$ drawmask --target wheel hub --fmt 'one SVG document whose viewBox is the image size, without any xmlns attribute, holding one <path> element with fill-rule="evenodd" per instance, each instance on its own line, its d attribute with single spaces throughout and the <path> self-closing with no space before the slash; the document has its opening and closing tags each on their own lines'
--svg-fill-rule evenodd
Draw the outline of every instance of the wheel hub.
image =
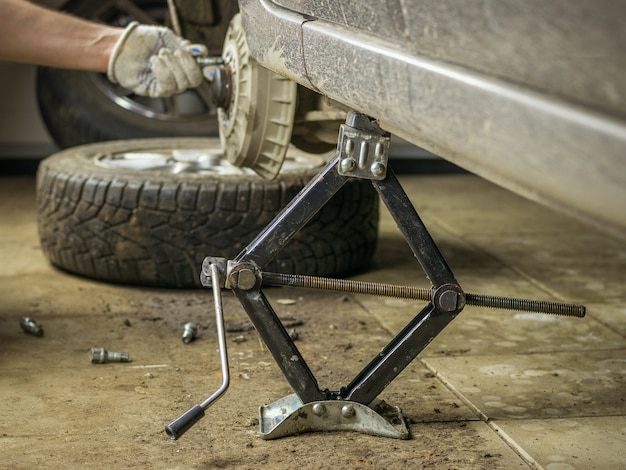
<svg viewBox="0 0 626 470">
<path fill-rule="evenodd" d="M 295 114 L 297 84 L 260 66 L 251 56 L 242 25 L 240 15 L 236 15 L 232 20 L 226 35 L 222 56 L 225 64 L 216 70 L 213 77 L 214 82 L 213 91 L 219 106 L 218 113 L 219 132 L 225 156 L 229 162 L 238 167 L 248 167 L 264 178 L 273 179 L 279 172 L 285 159 L 291 138 Z"/>
</svg>

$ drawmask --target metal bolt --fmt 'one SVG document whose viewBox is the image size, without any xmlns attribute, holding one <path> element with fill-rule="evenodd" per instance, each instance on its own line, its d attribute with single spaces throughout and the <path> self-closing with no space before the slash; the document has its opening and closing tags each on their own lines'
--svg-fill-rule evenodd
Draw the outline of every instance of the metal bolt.
<svg viewBox="0 0 626 470">
<path fill-rule="evenodd" d="M 447 312 L 452 312 L 456 310 L 458 306 L 458 293 L 453 290 L 447 290 L 442 293 L 439 298 L 439 305 L 441 309 Z"/>
<path fill-rule="evenodd" d="M 91 348 L 91 362 L 95 364 L 100 364 L 112 362 L 130 362 L 129 356 L 127 353 L 111 352 L 108 351 L 103 348 Z"/>
<path fill-rule="evenodd" d="M 317 403 L 313 405 L 312 410 L 313 413 L 318 416 L 322 416 L 326 411 L 326 407 L 321 403 Z"/>
<path fill-rule="evenodd" d="M 384 176 L 386 172 L 386 166 L 380 162 L 375 162 L 371 165 L 370 169 L 373 176 L 378 177 Z"/>
<path fill-rule="evenodd" d="M 346 418 L 350 418 L 354 416 L 355 414 L 355 409 L 353 405 L 351 404 L 346 404 L 341 408 L 341 412 L 342 416 Z"/>
<path fill-rule="evenodd" d="M 183 327 L 182 337 L 182 341 L 186 344 L 188 344 L 193 341 L 196 337 L 197 333 L 197 328 L 196 324 L 192 322 L 187 322 Z"/>
<path fill-rule="evenodd" d="M 211 57 L 205 57 L 197 56 L 195 57 L 194 57 L 199 66 L 203 67 L 210 66 L 223 65 L 224 61 L 222 57 L 221 56 Z"/>
<path fill-rule="evenodd" d="M 240 289 L 249 290 L 253 288 L 256 284 L 257 279 L 255 273 L 250 269 L 243 268 L 235 273 L 236 277 L 235 276 L 236 281 L 235 286 Z"/>
<path fill-rule="evenodd" d="M 345 158 L 343 159 L 342 159 L 340 164 L 341 166 L 341 170 L 345 172 L 349 172 L 353 171 L 356 166 L 356 161 L 352 158 Z"/>
<path fill-rule="evenodd" d="M 43 336 L 44 333 L 42 328 L 34 319 L 27 317 L 23 317 L 20 322 L 20 325 L 23 330 L 28 333 L 39 337 Z"/>
</svg>

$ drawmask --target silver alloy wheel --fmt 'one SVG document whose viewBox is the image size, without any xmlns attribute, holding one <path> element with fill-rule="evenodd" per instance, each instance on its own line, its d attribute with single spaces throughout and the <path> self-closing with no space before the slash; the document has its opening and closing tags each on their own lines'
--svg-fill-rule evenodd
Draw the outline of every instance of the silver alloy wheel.
<svg viewBox="0 0 626 470">
<path fill-rule="evenodd" d="M 217 136 L 217 111 L 212 102 L 209 83 L 169 98 L 152 98 L 139 96 L 109 82 L 105 74 L 45 67 L 39 67 L 37 73 L 37 98 L 40 115 L 53 141 L 61 149 L 97 142 L 144 138 L 175 137 L 173 138 Z M 135 19 L 144 24 L 150 23 L 169 26 L 167 0 L 104 0 L 97 2 L 86 0 L 69 0 L 62 9 L 69 14 L 122 28 Z M 201 43 L 203 38 L 195 38 Z"/>
<path fill-rule="evenodd" d="M 117 105 L 136 114 L 149 118 L 167 121 L 187 121 L 206 120 L 208 116 L 216 117 L 217 111 L 211 100 L 210 86 L 206 82 L 197 88 L 188 90 L 183 93 L 166 98 L 154 98 L 139 96 L 127 89 L 111 83 L 104 74 L 89 73 L 89 77 L 97 89 Z M 140 1 L 142 0 L 128 1 L 107 0 L 109 1 L 95 3 L 89 19 L 109 24 L 113 26 L 125 27 L 133 21 L 138 21 L 145 24 L 158 24 L 171 27 L 169 17 L 167 1 L 159 0 Z"/>
<path fill-rule="evenodd" d="M 238 167 L 228 162 L 221 147 L 216 145 L 211 147 L 199 148 L 169 148 L 165 147 L 158 149 L 135 149 L 131 151 L 104 153 L 98 153 L 93 157 L 96 165 L 111 169 L 125 169 L 141 171 L 149 171 L 173 174 L 188 173 L 194 173 L 202 175 L 255 175 L 252 169 Z M 299 172 L 321 168 L 327 160 L 321 156 L 304 153 L 296 149 L 289 149 L 283 166 L 282 173 Z"/>
<path fill-rule="evenodd" d="M 285 165 L 276 179 L 266 180 L 255 173 L 232 166 L 225 161 L 218 138 L 160 138 L 156 139 L 134 139 L 95 143 L 65 149 L 42 161 L 37 174 L 38 222 L 41 248 L 51 263 L 70 272 L 112 282 L 169 287 L 197 287 L 202 264 L 206 255 L 234 259 L 320 171 L 325 159 L 290 148 Z M 364 268 L 374 255 L 378 233 L 378 197 L 369 181 L 350 179 L 302 229 L 264 266 L 268 271 L 332 277 Z"/>
</svg>

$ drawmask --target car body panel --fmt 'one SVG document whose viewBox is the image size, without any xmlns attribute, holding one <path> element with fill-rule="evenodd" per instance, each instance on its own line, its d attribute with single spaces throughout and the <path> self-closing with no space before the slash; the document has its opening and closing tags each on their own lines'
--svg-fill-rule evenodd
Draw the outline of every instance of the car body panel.
<svg viewBox="0 0 626 470">
<path fill-rule="evenodd" d="M 553 2 L 477 1 L 459 7 L 454 1 L 338 1 L 258 0 L 239 1 L 251 53 L 264 66 L 349 107 L 378 119 L 383 128 L 464 168 L 523 195 L 580 217 L 626 239 L 626 170 L 626 97 L 624 32 L 616 28 L 620 18 L 626 18 L 626 7 L 612 2 L 557 1 Z"/>
</svg>

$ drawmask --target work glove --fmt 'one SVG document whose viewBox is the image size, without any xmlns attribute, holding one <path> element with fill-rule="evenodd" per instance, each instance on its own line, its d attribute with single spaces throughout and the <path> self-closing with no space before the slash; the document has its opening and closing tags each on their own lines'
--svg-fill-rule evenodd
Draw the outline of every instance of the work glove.
<svg viewBox="0 0 626 470">
<path fill-rule="evenodd" d="M 189 88 L 199 86 L 203 80 L 203 73 L 193 57 L 207 55 L 207 50 L 205 46 L 198 44 L 192 44 L 178 36 L 171 30 L 165 27 L 148 25 L 142 25 L 136 22 L 132 22 L 127 27 L 113 49 L 108 65 L 107 75 L 110 81 L 130 90 L 139 95 L 154 97 L 167 97 L 184 91 Z"/>
</svg>

